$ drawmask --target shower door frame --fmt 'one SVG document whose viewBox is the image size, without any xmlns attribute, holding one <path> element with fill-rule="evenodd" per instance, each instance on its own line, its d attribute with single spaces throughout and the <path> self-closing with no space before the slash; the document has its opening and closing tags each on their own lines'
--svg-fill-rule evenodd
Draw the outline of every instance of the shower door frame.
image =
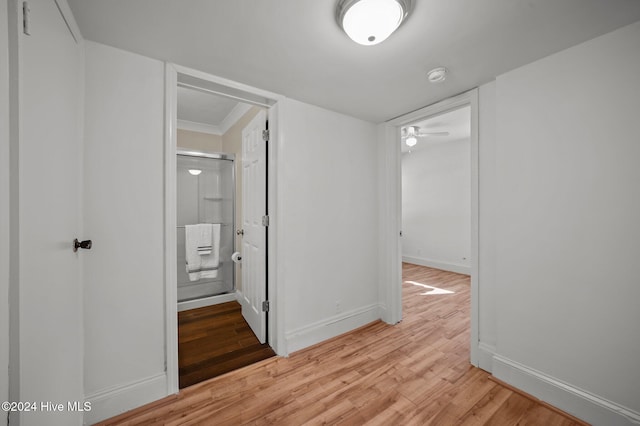
<svg viewBox="0 0 640 426">
<path fill-rule="evenodd" d="M 278 173 L 279 153 L 282 142 L 283 102 L 286 97 L 172 63 L 165 63 L 165 128 L 164 147 L 165 157 L 164 189 L 165 233 L 164 243 L 165 327 L 165 355 L 167 395 L 178 394 L 178 356 L 176 250 L 177 239 L 176 232 L 176 165 L 177 143 L 177 93 L 179 77 L 190 81 L 191 87 L 231 98 L 266 109 L 269 126 L 269 139 L 267 147 L 267 213 L 271 219 L 267 228 L 267 298 L 270 302 L 270 308 L 266 314 L 268 335 L 268 343 L 279 356 L 287 356 L 284 317 L 284 282 L 278 278 L 283 267 L 283 262 L 277 251 L 284 227 L 281 218 L 277 213 L 282 203 L 279 194 L 284 185 L 282 178 Z M 192 85 L 200 81 L 204 86 Z"/>
<path fill-rule="evenodd" d="M 176 150 L 176 157 L 181 156 L 210 159 L 215 160 L 231 161 L 233 163 L 231 172 L 233 189 L 232 194 L 232 230 L 236 229 L 236 182 L 235 155 L 227 153 L 209 153 L 192 150 L 180 150 Z M 236 269 L 233 264 L 231 268 L 232 274 L 232 288 L 230 292 L 186 300 L 181 302 L 178 298 L 178 311 L 188 310 L 211 305 L 215 303 L 220 303 L 235 300 L 236 282 Z M 232 232 L 232 253 L 236 251 L 236 239 Z M 184 306 L 180 306 L 182 303 Z"/>
</svg>

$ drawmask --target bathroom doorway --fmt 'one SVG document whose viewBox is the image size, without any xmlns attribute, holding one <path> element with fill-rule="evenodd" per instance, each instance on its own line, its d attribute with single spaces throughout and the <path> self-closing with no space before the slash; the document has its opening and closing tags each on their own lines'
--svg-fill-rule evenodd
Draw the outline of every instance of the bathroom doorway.
<svg viewBox="0 0 640 426">
<path fill-rule="evenodd" d="M 172 108 L 170 122 L 175 124 L 170 133 L 168 152 L 173 152 L 174 161 L 167 160 L 167 182 L 173 191 L 167 198 L 167 224 L 175 222 L 174 244 L 167 243 L 167 264 L 173 259 L 173 268 L 166 267 L 175 278 L 175 308 L 167 305 L 168 317 L 172 308 L 176 314 L 168 332 L 168 343 L 175 335 L 175 364 L 167 362 L 169 376 L 175 376 L 178 387 L 183 388 L 275 355 L 268 335 L 269 293 L 267 275 L 268 219 L 267 190 L 267 164 L 269 137 L 266 127 L 273 101 L 246 93 L 194 76 L 187 72 L 176 72 L 173 91 L 175 101 L 166 103 Z"/>
</svg>

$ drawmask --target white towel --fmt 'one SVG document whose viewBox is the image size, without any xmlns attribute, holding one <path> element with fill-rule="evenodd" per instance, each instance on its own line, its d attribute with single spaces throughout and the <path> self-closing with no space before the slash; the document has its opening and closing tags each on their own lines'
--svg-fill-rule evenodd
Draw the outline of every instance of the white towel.
<svg viewBox="0 0 640 426">
<path fill-rule="evenodd" d="M 196 244 L 197 254 L 201 256 L 211 254 L 212 250 L 212 238 L 213 226 L 210 224 L 201 224 L 196 226 L 196 228 L 191 230 L 191 235 Z"/>
<path fill-rule="evenodd" d="M 219 259 L 220 224 L 199 224 L 195 225 L 185 225 L 185 244 L 186 272 L 188 273 L 190 281 L 195 281 L 205 278 L 216 278 L 218 273 Z M 209 250 L 208 254 L 204 253 Z M 210 236 L 208 240 L 206 236 Z"/>
</svg>

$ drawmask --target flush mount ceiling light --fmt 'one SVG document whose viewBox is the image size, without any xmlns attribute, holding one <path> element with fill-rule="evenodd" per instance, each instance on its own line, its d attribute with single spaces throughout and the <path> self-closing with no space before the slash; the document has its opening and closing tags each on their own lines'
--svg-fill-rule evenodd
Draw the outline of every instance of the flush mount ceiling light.
<svg viewBox="0 0 640 426">
<path fill-rule="evenodd" d="M 339 0 L 336 9 L 336 18 L 339 25 L 352 40 L 362 45 L 375 45 L 385 40 L 398 28 L 408 15 L 413 5 L 413 0 Z"/>
<path fill-rule="evenodd" d="M 201 175 L 202 170 L 198 169 L 189 169 L 188 171 L 191 175 L 198 176 L 200 173 Z"/>
<path fill-rule="evenodd" d="M 427 73 L 428 78 L 431 83 L 440 83 L 446 80 L 448 70 L 444 67 L 439 67 L 431 70 Z"/>
<path fill-rule="evenodd" d="M 412 147 L 416 145 L 417 143 L 417 138 L 414 136 L 410 136 L 405 139 L 406 146 Z"/>
</svg>

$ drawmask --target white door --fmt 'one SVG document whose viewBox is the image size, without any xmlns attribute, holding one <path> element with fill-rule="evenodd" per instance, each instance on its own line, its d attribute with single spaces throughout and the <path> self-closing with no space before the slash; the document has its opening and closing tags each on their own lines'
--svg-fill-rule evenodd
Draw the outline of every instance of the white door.
<svg viewBox="0 0 640 426">
<path fill-rule="evenodd" d="M 266 213 L 266 151 L 267 144 L 263 139 L 263 132 L 266 128 L 266 112 L 262 109 L 242 132 L 242 189 L 243 193 L 242 228 L 244 232 L 242 243 L 242 312 L 243 316 L 261 343 L 266 343 L 266 314 L 262 308 L 262 304 L 266 299 L 266 228 L 263 224 L 263 217 Z"/>
<path fill-rule="evenodd" d="M 69 411 L 66 401 L 83 403 L 82 289 L 80 283 L 80 260 L 85 253 L 72 251 L 72 239 L 81 237 L 81 211 L 82 153 L 80 144 L 83 70 L 82 65 L 82 46 L 76 43 L 54 0 L 28 0 L 30 35 L 19 33 L 20 77 L 19 196 L 19 363 L 19 401 L 37 401 L 37 413 L 20 413 L 20 425 L 82 425 L 82 413 Z M 43 410 L 39 404 L 45 400 L 64 404 L 64 409 L 54 413 Z"/>
</svg>

